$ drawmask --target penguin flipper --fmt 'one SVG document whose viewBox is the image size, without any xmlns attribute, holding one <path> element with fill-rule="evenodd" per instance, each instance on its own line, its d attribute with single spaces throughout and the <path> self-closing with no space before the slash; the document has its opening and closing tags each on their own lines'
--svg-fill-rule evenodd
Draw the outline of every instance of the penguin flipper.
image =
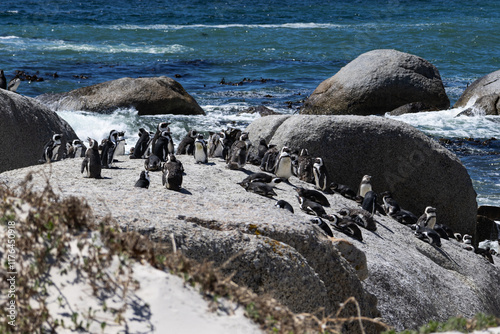
<svg viewBox="0 0 500 334">
<path fill-rule="evenodd" d="M 82 162 L 81 169 L 81 173 L 84 173 L 85 170 L 89 171 L 88 170 L 88 160 L 89 159 L 85 158 L 84 159 Z"/>
</svg>

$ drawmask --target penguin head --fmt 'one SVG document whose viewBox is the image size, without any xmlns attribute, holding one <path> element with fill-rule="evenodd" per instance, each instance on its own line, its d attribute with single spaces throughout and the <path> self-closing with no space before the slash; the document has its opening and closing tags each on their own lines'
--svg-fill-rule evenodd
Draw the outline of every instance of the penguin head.
<svg viewBox="0 0 500 334">
<path fill-rule="evenodd" d="M 170 131 L 164 130 L 166 131 L 162 131 L 161 133 L 161 137 L 165 137 L 166 138 L 170 137 Z"/>
<path fill-rule="evenodd" d="M 196 138 L 198 136 L 198 132 L 195 130 L 193 129 L 189 131 L 188 135 L 193 138 Z"/>
<path fill-rule="evenodd" d="M 98 142 L 96 140 L 89 138 L 88 137 L 89 147 L 90 147 L 95 150 L 97 150 L 99 145 L 98 146 Z"/>
<path fill-rule="evenodd" d="M 425 210 L 425 213 L 428 215 L 435 214 L 436 212 L 436 208 L 429 206 L 427 206 Z"/>
<path fill-rule="evenodd" d="M 173 153 L 170 153 L 169 155 L 168 153 L 167 162 L 176 162 L 177 160 L 174 154 Z"/>
<path fill-rule="evenodd" d="M 370 183 L 371 181 L 371 176 L 369 175 L 364 175 L 361 182 L 364 183 Z"/>
<path fill-rule="evenodd" d="M 163 131 L 167 131 L 168 130 L 169 132 L 169 125 L 172 123 L 168 122 L 163 122 L 159 123 L 157 127 L 158 131 L 163 132 Z"/>
<path fill-rule="evenodd" d="M 112 142 L 112 143 L 116 143 L 116 142 L 118 139 L 118 131 L 114 130 L 111 130 L 109 136 L 108 135 L 108 140 Z"/>
<path fill-rule="evenodd" d="M 314 167 L 315 165 L 317 169 L 318 168 L 324 165 L 323 160 L 321 157 L 317 157 L 316 159 L 315 157 L 314 163 Z"/>
<path fill-rule="evenodd" d="M 239 138 L 240 141 L 244 141 L 249 139 L 249 137 L 247 132 L 242 132 Z"/>
<path fill-rule="evenodd" d="M 82 142 L 80 140 L 76 139 L 72 141 L 73 148 L 74 147 L 80 147 L 82 146 Z"/>
<path fill-rule="evenodd" d="M 464 234 L 463 237 L 463 243 L 468 244 L 472 244 L 472 236 L 468 234 Z"/>
<path fill-rule="evenodd" d="M 54 134 L 52 138 L 52 140 L 53 140 L 55 144 L 59 144 L 59 145 L 61 144 L 61 140 L 63 135 L 61 134 Z"/>
</svg>

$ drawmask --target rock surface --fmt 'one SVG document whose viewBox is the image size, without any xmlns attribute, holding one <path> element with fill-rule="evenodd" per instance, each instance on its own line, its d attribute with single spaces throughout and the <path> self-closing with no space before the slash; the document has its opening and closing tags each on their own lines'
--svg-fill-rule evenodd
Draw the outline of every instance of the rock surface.
<svg viewBox="0 0 500 334">
<path fill-rule="evenodd" d="M 373 188 L 377 192 L 391 191 L 393 196 L 403 208 L 411 211 L 418 216 L 424 212 L 425 207 L 430 205 L 437 208 L 438 221 L 447 224 L 458 232 L 474 235 L 477 210 L 476 195 L 470 178 L 465 168 L 456 156 L 421 132 L 404 123 L 381 117 L 296 115 L 294 116 L 269 116 L 255 120 L 247 129 L 251 142 L 258 142 L 263 137 L 269 144 L 275 144 L 279 147 L 286 145 L 292 148 L 307 148 L 312 156 L 318 156 L 323 158 L 332 181 L 340 184 L 344 184 L 357 191 L 363 175 L 371 175 Z"/>
<path fill-rule="evenodd" d="M 59 150 L 61 154 L 67 140 L 76 139 L 78 138 L 72 128 L 62 119 L 58 115 L 36 100 L 16 93 L 5 90 L 0 90 L 0 104 L 1 108 L 0 117 L 0 172 L 36 164 L 42 156 L 44 145 L 51 139 L 54 134 L 59 133 L 63 133 L 62 144 Z"/>
<path fill-rule="evenodd" d="M 79 110 L 99 112 L 106 112 L 115 109 L 133 107 L 137 110 L 139 115 L 173 114 L 194 115 L 204 115 L 204 111 L 198 104 L 192 96 L 190 96 L 178 82 L 168 77 L 163 76 L 159 77 L 137 78 L 123 78 L 77 89 L 69 92 L 56 94 L 44 94 L 36 97 L 41 101 L 55 110 Z"/>
<path fill-rule="evenodd" d="M 335 231 L 334 237 L 344 239 L 340 241 L 327 238 L 318 227 L 309 223 L 310 216 L 300 211 L 295 198 L 294 186 L 309 186 L 293 176 L 288 183 L 281 183 L 276 190 L 277 198 L 286 200 L 294 206 L 295 214 L 274 207 L 274 200 L 247 192 L 237 184 L 249 173 L 259 171 L 256 166 L 247 166 L 241 171 L 227 170 L 222 160 L 214 159 L 205 165 L 196 165 L 192 156 L 177 156 L 183 162 L 186 173 L 182 192 L 169 191 L 161 187 L 161 173 L 150 173 L 151 185 L 149 189 L 140 189 L 133 186 L 143 168 L 143 160 L 131 160 L 126 157 L 117 163 L 118 169 L 103 170 L 103 180 L 85 179 L 79 172 L 80 159 L 71 159 L 35 168 L 30 167 L 0 174 L 0 181 L 15 189 L 26 173 L 33 170 L 43 174 L 33 179 L 35 189 L 42 189 L 47 178 L 54 190 L 64 196 L 77 196 L 86 198 L 98 218 L 110 214 L 125 228 L 137 230 L 155 240 L 171 244 L 172 232 L 177 249 L 189 256 L 202 260 L 209 259 L 224 265 L 226 272 L 234 275 L 233 280 L 242 284 L 247 283 L 255 291 L 269 293 L 296 312 L 315 311 L 317 306 L 325 306 L 325 314 L 331 314 L 346 297 L 355 296 L 365 316 L 377 316 L 377 308 L 387 323 L 399 329 L 414 328 L 431 320 L 444 320 L 457 315 L 471 316 L 478 312 L 500 315 L 500 285 L 491 283 L 500 281 L 499 264 L 492 265 L 478 255 L 464 250 L 458 242 L 444 240 L 442 248 L 437 249 L 414 237 L 412 230 L 387 217 L 376 216 L 377 232 L 363 231 L 363 243 Z M 333 213 L 345 207 L 356 207 L 356 203 L 340 196 L 326 194 L 331 206 L 326 212 Z M 276 117 L 264 117 L 274 123 Z M 366 256 L 359 256 L 359 250 L 363 251 Z M 376 332 L 368 327 L 367 333 Z"/>
<path fill-rule="evenodd" d="M 334 76 L 322 82 L 305 102 L 300 114 L 321 114 L 340 115 L 344 114 L 363 115 L 384 114 L 409 103 L 421 102 L 433 109 L 448 109 L 450 103 L 443 86 L 439 72 L 436 67 L 427 61 L 417 56 L 393 50 L 382 49 L 370 51 L 359 56 L 337 72 Z"/>
<path fill-rule="evenodd" d="M 461 96 L 453 106 L 455 108 L 464 107 L 470 104 L 474 104 L 468 109 L 475 110 L 479 110 L 489 115 L 498 115 L 500 108 L 499 97 L 500 99 L 500 70 L 499 70 L 481 77 L 468 86 Z"/>
</svg>

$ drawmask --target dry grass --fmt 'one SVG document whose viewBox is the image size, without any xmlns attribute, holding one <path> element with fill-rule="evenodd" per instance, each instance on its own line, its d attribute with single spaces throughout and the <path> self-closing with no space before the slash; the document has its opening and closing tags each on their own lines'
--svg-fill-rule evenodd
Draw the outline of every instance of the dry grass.
<svg viewBox="0 0 500 334">
<path fill-rule="evenodd" d="M 270 333 L 340 333 L 349 327 L 355 326 L 363 334 L 367 324 L 380 331 L 389 327 L 376 320 L 362 317 L 355 298 L 348 299 L 335 315 L 324 315 L 320 309 L 316 314 L 296 314 L 269 296 L 256 294 L 246 288 L 235 284 L 210 263 L 199 263 L 189 259 L 164 244 L 154 242 L 135 232 L 122 232 L 114 223 L 111 216 L 97 223 L 86 201 L 73 197 L 62 199 L 56 196 L 47 179 L 44 191 L 34 192 L 30 185 L 32 176 L 28 175 L 20 187 L 14 190 L 0 184 L 0 221 L 2 226 L 7 227 L 7 222 L 16 221 L 16 251 L 21 255 L 17 259 L 16 301 L 18 308 L 15 331 L 19 333 L 54 333 L 61 327 L 84 330 L 93 322 L 99 322 L 103 330 L 107 324 L 91 314 L 75 314 L 70 325 L 51 315 L 47 308 L 47 290 L 51 283 L 48 273 L 53 268 L 75 268 L 91 286 L 95 296 L 100 298 L 102 307 L 106 309 L 105 296 L 120 295 L 124 301 L 127 294 L 137 288 L 131 277 L 131 270 L 125 266 L 121 269 L 122 279 L 103 274 L 110 265 L 114 256 L 151 264 L 155 268 L 168 271 L 184 278 L 187 284 L 197 287 L 215 310 L 219 305 L 219 301 L 222 296 L 245 307 L 247 317 L 260 325 L 263 330 Z M 88 253 L 83 261 L 74 260 L 69 254 L 70 244 L 74 240 L 78 241 L 79 249 L 88 248 Z M 1 280 L 0 287 L 3 292 L 6 288 L 7 262 L 5 250 L 1 255 L 3 267 L 0 271 Z M 123 304 L 111 310 L 117 324 L 127 321 L 123 316 L 127 305 Z M 355 304 L 358 316 L 345 318 L 340 315 L 345 306 Z M 97 232 L 104 247 L 91 247 L 92 240 L 89 236 Z M 0 332 L 13 332 L 13 327 L 4 322 L 0 324 Z M 9 300 L 1 297 L 0 307 L 3 311 Z M 0 245 L 6 245 L 6 233 L 0 236 Z"/>
</svg>

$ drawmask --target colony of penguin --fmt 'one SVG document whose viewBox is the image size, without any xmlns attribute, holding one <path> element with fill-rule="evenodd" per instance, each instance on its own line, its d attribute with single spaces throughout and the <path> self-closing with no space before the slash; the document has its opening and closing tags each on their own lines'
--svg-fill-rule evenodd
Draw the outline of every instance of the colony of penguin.
<svg viewBox="0 0 500 334">
<path fill-rule="evenodd" d="M 412 229 L 415 237 L 435 247 L 441 247 L 441 239 L 454 239 L 462 244 L 464 248 L 483 256 L 493 264 L 494 249 L 473 247 L 470 235 L 460 235 L 444 224 L 436 223 L 436 208 L 427 205 L 423 214 L 419 217 L 400 206 L 388 190 L 379 194 L 372 189 L 371 175 L 364 175 L 356 191 L 346 185 L 333 182 L 322 158 L 310 155 L 308 149 L 292 149 L 286 146 L 279 148 L 275 145 L 268 145 L 264 139 L 260 140 L 258 146 L 251 150 L 252 144 L 247 133 L 233 127 L 217 132 L 209 132 L 207 140 L 202 133 L 193 129 L 189 130 L 179 143 L 176 152 L 168 122 L 160 122 L 154 133 L 142 128 L 138 131 L 139 139 L 136 144 L 130 151 L 129 159 L 144 159 L 144 169 L 135 183 L 135 187 L 149 188 L 150 182 L 149 173 L 157 171 L 162 173 L 162 185 L 168 190 L 181 191 L 184 173 L 182 162 L 177 159 L 177 155 L 191 155 L 197 164 L 207 164 L 209 158 L 219 158 L 225 160 L 228 170 L 242 170 L 247 163 L 259 166 L 261 172 L 249 174 L 238 184 L 247 191 L 275 200 L 275 207 L 294 213 L 294 207 L 283 199 L 276 199 L 275 187 L 283 181 L 291 184 L 289 180 L 292 175 L 311 185 L 308 189 L 292 185 L 296 192 L 295 196 L 300 210 L 312 216 L 309 222 L 331 238 L 336 230 L 363 243 L 363 230 L 373 231 L 377 229 L 377 216 L 387 216 Z M 115 168 L 116 155 L 125 155 L 125 133 L 112 130 L 107 138 L 103 139 L 100 144 L 95 140 L 88 137 L 89 149 L 77 139 L 70 141 L 66 146 L 62 158 L 84 157 L 80 171 L 90 178 L 102 178 L 101 169 Z M 45 146 L 41 162 L 58 160 L 62 134 L 56 134 Z M 334 213 L 328 213 L 325 209 L 331 206 L 325 194 L 339 194 L 355 203 L 354 207 L 344 208 Z"/>
</svg>

